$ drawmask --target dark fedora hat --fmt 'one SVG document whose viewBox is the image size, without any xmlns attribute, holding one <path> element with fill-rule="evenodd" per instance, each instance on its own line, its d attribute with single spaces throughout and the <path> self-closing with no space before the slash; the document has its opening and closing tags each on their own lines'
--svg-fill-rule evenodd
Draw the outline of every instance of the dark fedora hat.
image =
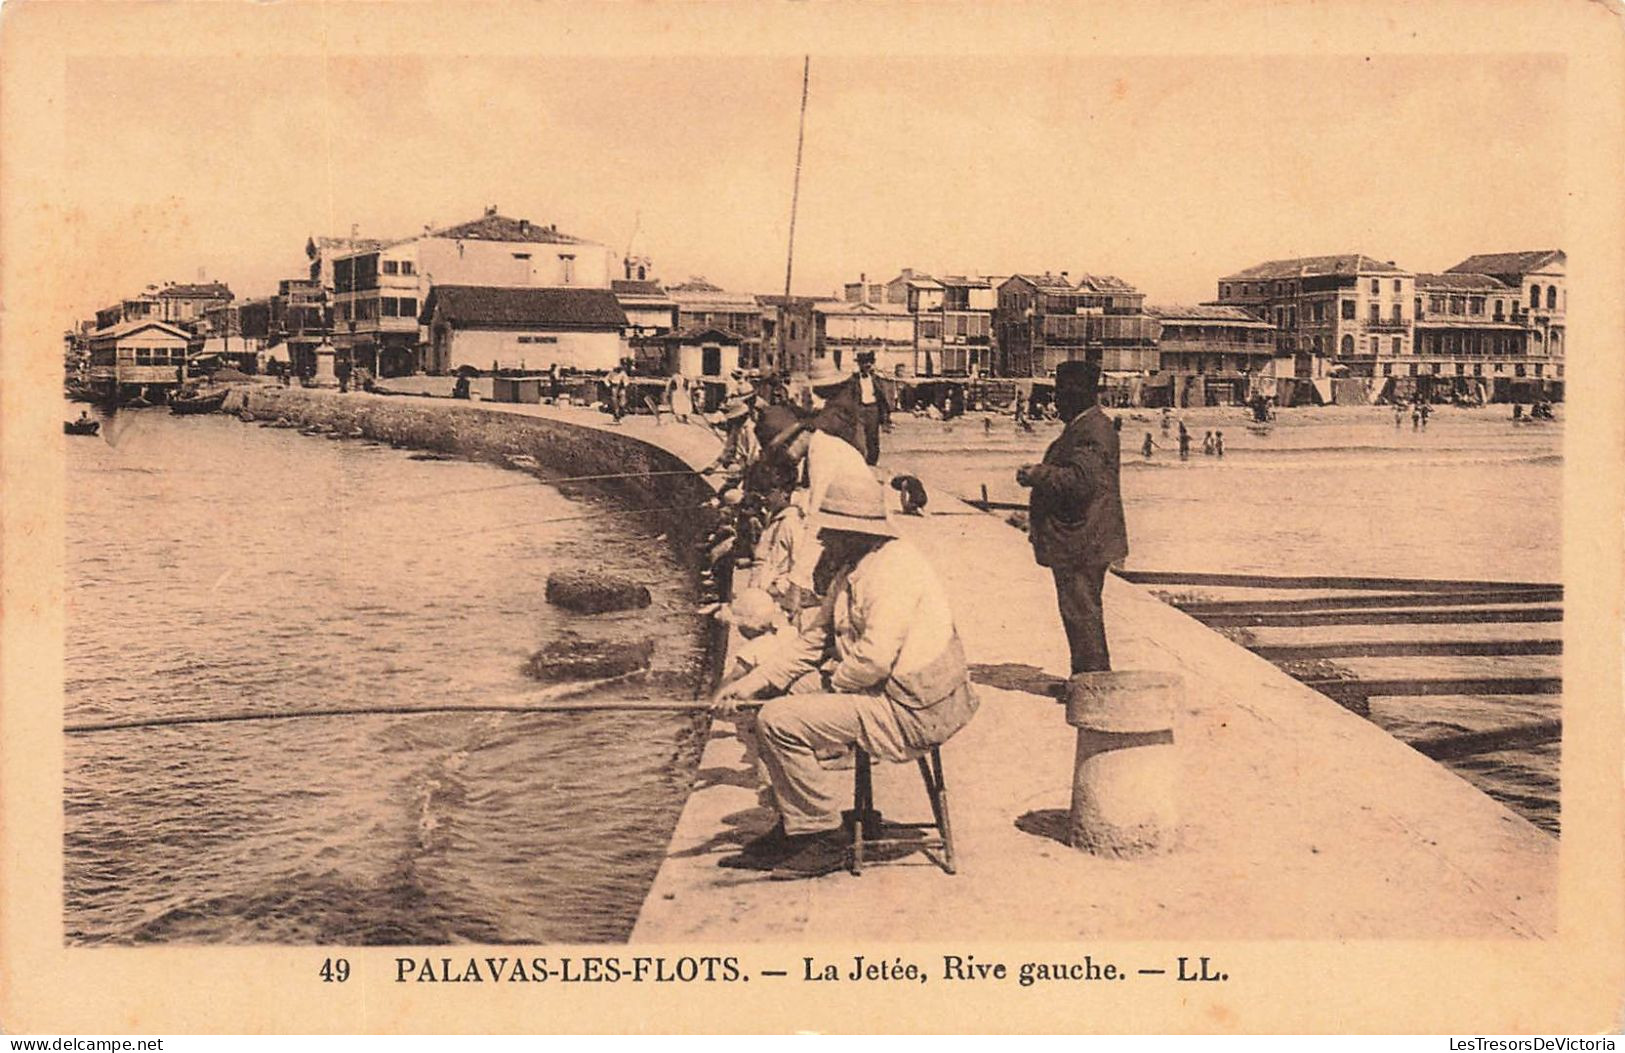
<svg viewBox="0 0 1625 1053">
<path fill-rule="evenodd" d="M 764 448 L 772 447 L 787 442 L 805 427 L 805 422 L 789 407 L 780 403 L 762 408 L 756 427 L 757 439 Z"/>
<path fill-rule="evenodd" d="M 1090 361 L 1070 360 L 1059 363 L 1056 368 L 1056 389 L 1082 390 L 1092 392 L 1098 389 L 1100 376 L 1100 366 Z"/>
</svg>

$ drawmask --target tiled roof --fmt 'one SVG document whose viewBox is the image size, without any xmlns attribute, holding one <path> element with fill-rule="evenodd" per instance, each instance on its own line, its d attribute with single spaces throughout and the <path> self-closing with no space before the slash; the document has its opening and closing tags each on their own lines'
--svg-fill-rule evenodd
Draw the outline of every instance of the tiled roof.
<svg viewBox="0 0 1625 1053">
<path fill-rule="evenodd" d="M 1043 274 L 1018 273 L 1011 276 L 1013 278 L 1019 278 L 1039 288 L 1061 291 L 1069 291 L 1074 287 L 1067 279 L 1057 275 Z"/>
<path fill-rule="evenodd" d="M 991 288 L 991 281 L 985 277 L 976 278 L 953 275 L 947 275 L 937 280 L 945 287 L 966 288 Z"/>
<path fill-rule="evenodd" d="M 1113 275 L 1101 275 L 1083 274 L 1076 285 L 1078 289 L 1087 289 L 1097 292 L 1139 292 L 1136 288 L 1129 283 Z"/>
<path fill-rule="evenodd" d="M 1176 305 L 1154 306 L 1145 308 L 1147 313 L 1165 322 L 1207 322 L 1238 323 L 1265 328 L 1272 328 L 1269 323 L 1263 321 L 1244 308 L 1231 305 L 1206 304 L 1196 306 Z"/>
<path fill-rule="evenodd" d="M 89 338 L 122 337 L 145 328 L 158 328 L 184 339 L 190 339 L 191 334 L 179 326 L 153 319 L 133 319 L 93 331 L 89 334 Z"/>
<path fill-rule="evenodd" d="M 681 343 L 697 343 L 713 337 L 722 342 L 738 344 L 744 341 L 744 336 L 724 327 L 702 325 L 689 327 L 681 331 L 668 334 L 663 338 L 669 341 Z"/>
<path fill-rule="evenodd" d="M 233 295 L 227 286 L 219 282 L 211 282 L 200 284 L 178 284 L 168 285 L 157 291 L 157 296 L 167 298 L 206 298 L 231 299 Z"/>
<path fill-rule="evenodd" d="M 1418 291 L 1439 290 L 1479 291 L 1496 292 L 1512 292 L 1506 284 L 1487 274 L 1479 273 L 1447 273 L 1442 274 L 1420 273 L 1416 274 L 1416 287 Z"/>
<path fill-rule="evenodd" d="M 1405 273 L 1400 267 L 1359 254 L 1346 254 L 1267 261 L 1219 279 L 1225 281 L 1267 280 L 1341 274 L 1362 274 L 1371 273 L 1400 274 Z"/>
<path fill-rule="evenodd" d="M 620 295 L 633 295 L 662 297 L 666 296 L 666 291 L 657 281 L 640 280 L 616 279 L 611 281 L 611 290 Z"/>
<path fill-rule="evenodd" d="M 488 214 L 478 219 L 433 232 L 429 236 L 438 238 L 508 242 L 578 244 L 583 243 L 583 239 L 560 233 L 555 226 L 537 224 L 496 214 Z"/>
<path fill-rule="evenodd" d="M 424 303 L 420 319 L 425 324 L 437 314 L 455 327 L 544 325 L 603 328 L 619 328 L 627 325 L 627 317 L 612 291 L 600 289 L 434 285 Z"/>
<path fill-rule="evenodd" d="M 1542 269 L 1554 263 L 1566 263 L 1566 254 L 1561 250 L 1535 250 L 1520 252 L 1474 255 L 1448 269 L 1449 273 L 1513 274 L 1523 274 Z"/>
</svg>

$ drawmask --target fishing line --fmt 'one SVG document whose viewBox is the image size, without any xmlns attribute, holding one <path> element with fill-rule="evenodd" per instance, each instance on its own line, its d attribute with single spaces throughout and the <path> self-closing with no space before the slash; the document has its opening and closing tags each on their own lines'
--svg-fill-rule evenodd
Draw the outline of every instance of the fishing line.
<svg viewBox="0 0 1625 1053">
<path fill-rule="evenodd" d="M 585 513 L 551 517 L 491 527 L 486 527 L 441 536 L 439 540 L 445 541 L 483 534 L 556 523 L 599 518 L 603 516 L 653 512 L 692 511 L 705 506 L 701 504 L 682 504 L 680 505 L 656 506 L 622 509 L 603 509 Z"/>
<path fill-rule="evenodd" d="M 538 702 L 460 705 L 441 704 L 349 707 L 280 711 L 243 711 L 234 713 L 136 719 L 73 724 L 63 727 L 66 734 L 87 734 L 134 729 L 359 716 L 401 716 L 473 713 L 504 713 L 527 714 L 552 713 L 627 712 L 695 713 L 712 709 L 708 700 L 650 699 L 589 699 L 574 697 L 616 682 L 642 675 L 647 671 L 640 671 L 566 686 L 566 690 Z M 750 708 L 758 703 L 743 701 L 738 708 Z"/>
<path fill-rule="evenodd" d="M 538 484 L 547 485 L 599 481 L 692 475 L 697 475 L 691 469 L 614 473 L 555 478 L 537 477 L 521 481 L 478 487 L 439 491 L 371 502 L 371 507 L 422 501 L 530 486 Z"/>
</svg>

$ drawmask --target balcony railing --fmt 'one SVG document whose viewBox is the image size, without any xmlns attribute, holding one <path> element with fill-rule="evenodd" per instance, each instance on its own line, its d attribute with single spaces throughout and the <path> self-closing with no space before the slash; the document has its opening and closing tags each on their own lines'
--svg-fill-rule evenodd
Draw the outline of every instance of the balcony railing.
<svg viewBox="0 0 1625 1053">
<path fill-rule="evenodd" d="M 1410 320 L 1388 318 L 1386 319 L 1367 319 L 1364 324 L 1365 328 L 1371 330 L 1382 330 L 1387 331 L 1407 329 L 1411 324 Z"/>
</svg>

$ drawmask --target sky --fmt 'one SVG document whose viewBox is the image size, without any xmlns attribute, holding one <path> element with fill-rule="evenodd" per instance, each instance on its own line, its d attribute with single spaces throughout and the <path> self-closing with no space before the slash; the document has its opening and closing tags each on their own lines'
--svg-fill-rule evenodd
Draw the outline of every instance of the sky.
<svg viewBox="0 0 1625 1053">
<path fill-rule="evenodd" d="M 1045 270 L 1115 274 L 1139 286 L 1154 304 L 1213 299 L 1217 278 L 1266 259 L 1357 251 L 1416 270 L 1441 270 L 1475 252 L 1561 247 L 1563 61 L 1529 56 L 959 57 L 865 58 L 813 54 L 795 250 L 795 291 L 825 296 L 861 273 L 882 280 L 906 266 L 929 272 L 998 274 Z M 154 282 L 223 279 L 240 296 L 262 296 L 304 270 L 306 237 L 349 233 L 391 239 L 477 217 L 486 206 L 654 259 L 657 276 L 670 283 L 697 275 L 742 292 L 782 292 L 802 73 L 800 57 L 710 56 L 464 58 L 426 55 L 246 57 L 80 59 L 69 69 L 62 193 L 81 316 Z"/>
</svg>

